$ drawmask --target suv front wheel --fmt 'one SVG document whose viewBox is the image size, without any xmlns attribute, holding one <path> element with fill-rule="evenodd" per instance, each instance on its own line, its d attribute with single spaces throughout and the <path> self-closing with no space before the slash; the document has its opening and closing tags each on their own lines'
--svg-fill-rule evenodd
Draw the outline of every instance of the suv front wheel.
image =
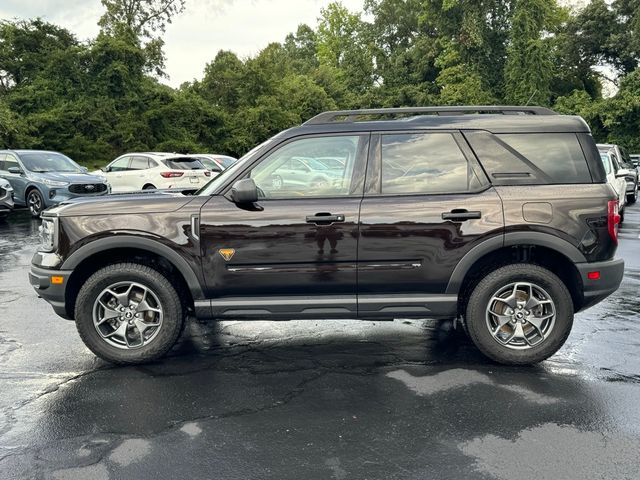
<svg viewBox="0 0 640 480">
<path fill-rule="evenodd" d="M 121 263 L 107 266 L 99 270 L 90 277 L 81 288 L 76 301 L 75 314 L 77 328 L 84 343 L 96 355 L 112 363 L 129 364 L 143 363 L 159 358 L 171 349 L 180 335 L 184 323 L 183 308 L 178 294 L 167 277 L 158 271 L 143 265 L 132 263 Z"/>
<path fill-rule="evenodd" d="M 483 354 L 500 363 L 517 365 L 538 363 L 550 357 L 564 344 L 571 330 L 574 312 L 572 298 L 566 286 L 555 274 L 540 266 L 529 264 L 513 264 L 496 269 L 477 284 L 468 301 L 466 312 L 466 323 L 470 338 Z"/>
</svg>

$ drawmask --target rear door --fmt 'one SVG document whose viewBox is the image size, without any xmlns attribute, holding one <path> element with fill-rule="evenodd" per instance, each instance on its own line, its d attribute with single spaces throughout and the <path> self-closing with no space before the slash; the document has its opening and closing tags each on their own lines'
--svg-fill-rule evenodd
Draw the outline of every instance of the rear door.
<svg viewBox="0 0 640 480">
<path fill-rule="evenodd" d="M 364 197 L 360 215 L 360 237 L 358 249 L 358 312 L 360 317 L 371 318 L 393 314 L 411 316 L 436 316 L 448 314 L 447 310 L 455 307 L 455 297 L 444 295 L 453 270 L 465 254 L 483 239 L 493 236 L 501 236 L 503 231 L 503 217 L 501 200 L 489 183 L 463 138 L 458 132 L 391 132 L 373 136 Z"/>
</svg>

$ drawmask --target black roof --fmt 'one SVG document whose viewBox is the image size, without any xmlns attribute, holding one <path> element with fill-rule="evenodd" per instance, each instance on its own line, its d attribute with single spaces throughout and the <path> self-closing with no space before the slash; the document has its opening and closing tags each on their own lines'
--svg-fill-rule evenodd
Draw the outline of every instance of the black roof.
<svg viewBox="0 0 640 480">
<path fill-rule="evenodd" d="M 317 133 L 330 131 L 341 132 L 380 131 L 387 130 L 394 131 L 411 129 L 474 130 L 483 130 L 495 133 L 557 133 L 561 132 L 586 133 L 590 132 L 588 125 L 581 117 L 561 115 L 543 107 L 491 106 L 465 106 L 463 107 L 428 107 L 352 110 L 325 112 L 314 117 L 300 127 L 293 129 L 298 133 Z"/>
</svg>

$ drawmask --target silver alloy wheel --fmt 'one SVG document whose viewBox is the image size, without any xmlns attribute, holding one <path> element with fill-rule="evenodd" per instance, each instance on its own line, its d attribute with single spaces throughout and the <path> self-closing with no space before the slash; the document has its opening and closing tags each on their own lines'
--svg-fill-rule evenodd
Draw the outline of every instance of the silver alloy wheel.
<svg viewBox="0 0 640 480">
<path fill-rule="evenodd" d="M 105 342 L 112 346 L 123 349 L 130 349 L 139 348 L 150 343 L 157 335 L 161 329 L 163 318 L 163 310 L 157 295 L 149 288 L 138 283 L 125 281 L 112 284 L 101 292 L 97 297 L 93 307 L 93 323 L 98 333 Z"/>
<path fill-rule="evenodd" d="M 27 202 L 29 207 L 29 209 L 32 215 L 37 215 L 41 212 L 42 208 L 42 199 L 40 195 L 36 190 L 33 190 L 29 193 Z"/>
<path fill-rule="evenodd" d="M 516 350 L 522 350 L 531 348 L 540 344 L 549 336 L 555 324 L 556 314 L 555 304 L 548 293 L 538 285 L 527 282 L 517 282 L 502 287 L 492 296 L 486 309 L 486 325 L 495 341 L 503 346 Z"/>
</svg>

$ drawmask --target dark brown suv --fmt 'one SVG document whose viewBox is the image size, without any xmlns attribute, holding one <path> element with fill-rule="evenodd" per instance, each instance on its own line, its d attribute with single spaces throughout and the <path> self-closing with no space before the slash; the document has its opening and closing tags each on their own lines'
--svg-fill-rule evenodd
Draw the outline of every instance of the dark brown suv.
<svg viewBox="0 0 640 480">
<path fill-rule="evenodd" d="M 490 358 L 507 364 L 528 364 L 546 359 L 562 346 L 571 330 L 574 313 L 599 302 L 617 289 L 623 276 L 624 261 L 615 258 L 618 216 L 616 194 L 607 183 L 596 145 L 585 122 L 579 117 L 563 116 L 539 107 L 440 107 L 327 112 L 268 140 L 197 192 L 145 192 L 66 202 L 43 213 L 43 247 L 34 255 L 30 278 L 38 294 L 49 302 L 59 316 L 75 320 L 82 339 L 95 354 L 114 363 L 144 362 L 165 354 L 177 341 L 188 314 L 204 319 L 360 319 L 429 318 L 461 320 L 474 343 Z"/>
</svg>

